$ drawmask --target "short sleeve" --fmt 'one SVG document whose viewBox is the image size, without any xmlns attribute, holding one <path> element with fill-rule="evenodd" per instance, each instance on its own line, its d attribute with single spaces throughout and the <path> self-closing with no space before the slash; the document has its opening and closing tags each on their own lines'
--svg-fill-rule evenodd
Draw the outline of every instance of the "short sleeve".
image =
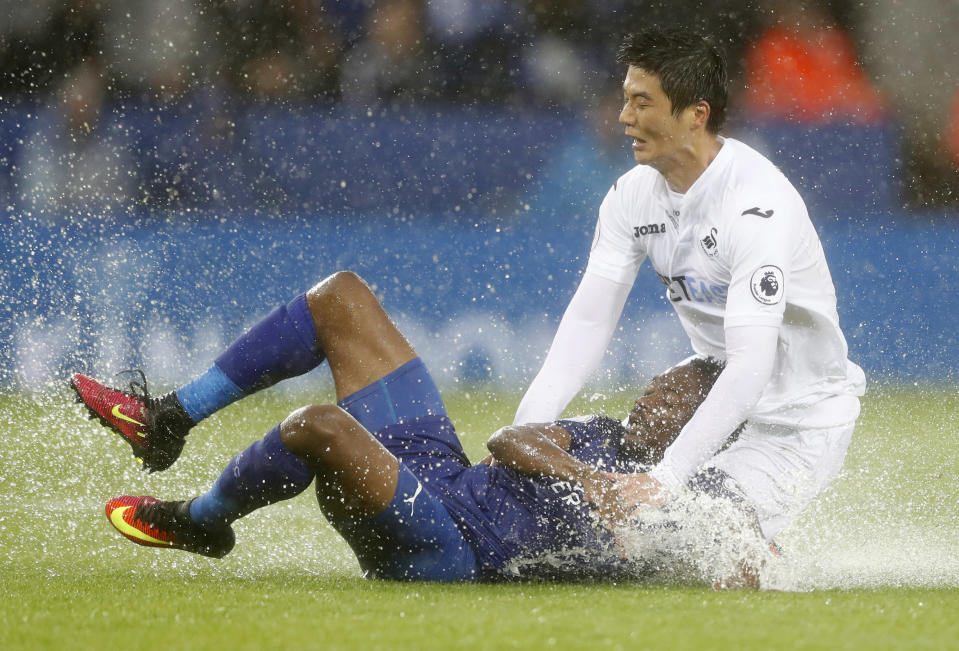
<svg viewBox="0 0 959 651">
<path fill-rule="evenodd" d="M 786 208 L 747 207 L 733 218 L 728 256 L 731 276 L 725 314 L 724 327 L 765 325 L 777 327 L 781 324 L 785 308 L 794 251 L 797 243 L 799 218 Z"/>
<path fill-rule="evenodd" d="M 635 472 L 638 464 L 620 454 L 626 430 L 621 423 L 607 416 L 590 416 L 557 421 L 556 424 L 564 428 L 570 435 L 570 443 L 569 454 L 580 461 L 598 468 L 615 472 Z"/>
<path fill-rule="evenodd" d="M 581 417 L 560 420 L 555 423 L 570 433 L 570 454 L 575 454 L 587 448 L 594 447 L 611 447 L 619 450 L 625 431 L 621 423 L 606 416 L 590 415 Z"/>
</svg>

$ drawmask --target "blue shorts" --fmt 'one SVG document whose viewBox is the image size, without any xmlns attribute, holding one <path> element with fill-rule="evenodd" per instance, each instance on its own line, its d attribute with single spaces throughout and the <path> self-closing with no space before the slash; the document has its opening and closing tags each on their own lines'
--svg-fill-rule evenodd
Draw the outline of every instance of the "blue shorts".
<svg viewBox="0 0 959 651">
<path fill-rule="evenodd" d="M 330 522 L 351 546 L 363 569 L 370 577 L 400 580 L 451 581 L 466 581 L 479 579 L 480 571 L 473 548 L 465 539 L 448 511 L 434 494 L 429 484 L 468 468 L 469 463 L 447 414 L 439 392 L 423 362 L 415 358 L 374 383 L 341 400 L 339 404 L 379 440 L 399 460 L 399 478 L 396 492 L 390 505 L 372 519 L 336 518 Z"/>
</svg>

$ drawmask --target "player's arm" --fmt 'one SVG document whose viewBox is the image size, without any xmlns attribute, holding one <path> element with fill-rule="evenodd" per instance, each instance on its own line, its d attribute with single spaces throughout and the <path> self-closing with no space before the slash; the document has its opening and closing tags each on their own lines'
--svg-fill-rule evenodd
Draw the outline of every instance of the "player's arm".
<svg viewBox="0 0 959 651">
<path fill-rule="evenodd" d="M 569 454 L 572 438 L 568 430 L 556 424 L 543 424 L 508 425 L 494 433 L 486 444 L 496 464 L 509 468 L 521 474 L 558 479 L 582 486 L 585 499 L 596 507 L 597 512 L 610 527 L 623 520 L 626 514 L 626 509 L 615 488 L 617 475 L 599 470 L 574 458 Z"/>
<path fill-rule="evenodd" d="M 566 429 L 556 424 L 542 423 L 505 426 L 495 432 L 486 443 L 496 464 L 509 468 L 519 473 L 541 477 L 547 476 L 576 482 L 582 476 L 590 474 L 591 468 L 575 459 L 568 453 L 571 443 L 571 435 Z"/>
<path fill-rule="evenodd" d="M 762 217 L 746 211 L 732 222 L 724 253 L 730 265 L 731 277 L 724 317 L 727 362 L 724 369 L 704 401 L 673 443 L 665 452 L 663 460 L 651 473 L 651 478 L 675 495 L 705 461 L 718 451 L 731 432 L 749 417 L 772 378 L 779 342 L 779 332 L 785 309 L 794 252 L 802 246 L 797 217 L 789 209 L 800 210 L 783 198 L 776 205 L 771 198 L 765 205 L 776 206 L 772 217 Z"/>
<path fill-rule="evenodd" d="M 708 395 L 674 442 L 666 450 L 662 461 L 650 474 L 656 481 L 666 486 L 670 493 L 675 494 L 707 459 L 717 452 L 728 437 L 748 417 L 771 378 L 776 355 L 779 329 L 773 326 L 738 326 L 726 329 L 727 363 Z"/>
<path fill-rule="evenodd" d="M 639 267 L 645 258 L 645 252 L 639 249 L 631 231 L 622 188 L 614 186 L 603 201 L 586 271 L 561 321 L 542 367 L 521 401 L 513 422 L 517 424 L 555 421 L 585 383 L 589 375 L 598 368 L 617 324 Z"/>
<path fill-rule="evenodd" d="M 618 283 L 587 271 L 571 301 L 562 319 L 543 365 L 521 401 L 514 419 L 515 424 L 555 420 L 584 385 L 588 377 L 600 364 L 619 319 L 630 290 L 630 285 Z"/>
</svg>

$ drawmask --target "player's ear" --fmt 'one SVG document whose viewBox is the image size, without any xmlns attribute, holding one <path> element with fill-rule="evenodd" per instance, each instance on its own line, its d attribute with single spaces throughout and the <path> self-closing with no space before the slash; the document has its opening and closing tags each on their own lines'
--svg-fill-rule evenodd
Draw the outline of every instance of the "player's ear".
<svg viewBox="0 0 959 651">
<path fill-rule="evenodd" d="M 709 104 L 706 100 L 701 100 L 689 108 L 692 114 L 692 127 L 699 129 L 705 129 L 711 112 L 711 108 Z"/>
</svg>

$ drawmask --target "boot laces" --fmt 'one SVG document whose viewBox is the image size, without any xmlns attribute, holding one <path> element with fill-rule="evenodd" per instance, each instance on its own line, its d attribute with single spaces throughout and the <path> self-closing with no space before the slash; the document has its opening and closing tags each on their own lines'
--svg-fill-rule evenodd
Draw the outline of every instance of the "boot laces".
<svg viewBox="0 0 959 651">
<path fill-rule="evenodd" d="M 139 378 L 132 379 L 129 384 L 129 393 L 135 397 L 141 400 L 148 405 L 152 400 L 148 389 L 146 377 L 142 369 L 137 368 L 121 371 L 116 376 L 133 374 L 139 376 Z"/>
</svg>

